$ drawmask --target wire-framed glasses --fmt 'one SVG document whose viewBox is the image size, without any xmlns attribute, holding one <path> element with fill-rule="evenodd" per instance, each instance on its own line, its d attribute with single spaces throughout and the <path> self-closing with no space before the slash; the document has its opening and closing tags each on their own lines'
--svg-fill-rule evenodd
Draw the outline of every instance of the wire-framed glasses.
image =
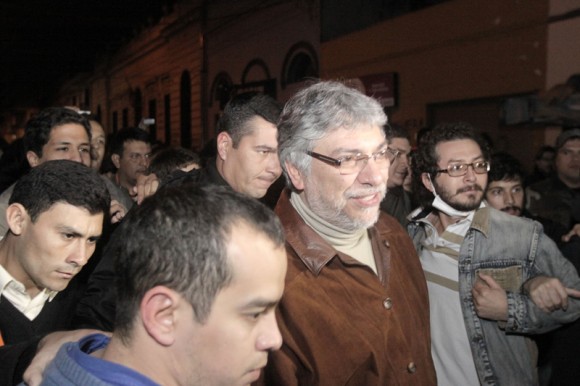
<svg viewBox="0 0 580 386">
<path fill-rule="evenodd" d="M 343 156 L 337 159 L 311 151 L 307 151 L 306 154 L 316 159 L 338 168 L 340 173 L 344 175 L 352 174 L 360 172 L 367 164 L 370 158 L 373 158 L 375 162 L 378 166 L 385 167 L 389 165 L 398 155 L 399 151 L 390 148 L 386 148 L 370 155 L 360 154 Z"/>
</svg>

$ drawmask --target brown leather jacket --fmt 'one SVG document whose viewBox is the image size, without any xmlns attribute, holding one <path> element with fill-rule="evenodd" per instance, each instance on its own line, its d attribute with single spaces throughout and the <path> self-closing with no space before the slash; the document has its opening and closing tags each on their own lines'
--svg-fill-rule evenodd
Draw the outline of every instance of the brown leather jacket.
<svg viewBox="0 0 580 386">
<path fill-rule="evenodd" d="M 436 377 L 430 350 L 429 309 L 426 283 L 420 263 L 410 238 L 395 219 L 382 213 L 379 221 L 369 232 L 378 272 L 378 276 L 368 267 L 349 256 L 335 250 L 308 226 L 304 222 L 289 202 L 289 191 L 284 191 L 275 209 L 285 228 L 289 263 L 284 294 L 277 312 L 279 326 L 284 340 L 282 348 L 272 353 L 260 383 L 270 385 L 366 385 L 436 385 Z"/>
</svg>

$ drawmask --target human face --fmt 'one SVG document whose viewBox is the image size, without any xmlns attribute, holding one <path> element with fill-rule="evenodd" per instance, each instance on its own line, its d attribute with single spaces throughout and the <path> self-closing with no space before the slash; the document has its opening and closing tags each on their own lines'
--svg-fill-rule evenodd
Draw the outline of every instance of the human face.
<svg viewBox="0 0 580 386">
<path fill-rule="evenodd" d="M 101 234 L 103 222 L 103 214 L 90 214 L 88 210 L 64 203 L 56 203 L 49 209 L 38 216 L 34 223 L 25 212 L 22 222 L 16 230 L 17 236 L 17 242 L 16 253 L 17 261 L 13 276 L 24 284 L 29 294 L 33 296 L 45 288 L 55 291 L 61 291 L 65 289 L 71 280 L 87 262 L 95 250 L 96 242 Z"/>
<path fill-rule="evenodd" d="M 284 246 L 276 246 L 268 237 L 242 222 L 234 225 L 227 246 L 228 259 L 234 276 L 229 285 L 218 292 L 206 321 L 202 325 L 196 322 L 188 323 L 185 329 L 180 349 L 185 353 L 182 359 L 185 365 L 183 374 L 188 374 L 189 379 L 180 383 L 194 385 L 214 385 L 227 386 L 248 385 L 258 379 L 261 369 L 267 364 L 268 352 L 279 349 L 282 343 L 282 338 L 276 322 L 275 309 L 283 293 L 287 262 Z"/>
<path fill-rule="evenodd" d="M 524 203 L 524 190 L 521 181 L 519 177 L 512 180 L 503 180 L 493 181 L 488 184 L 485 196 L 487 203 L 492 207 L 515 216 L 521 216 Z"/>
<path fill-rule="evenodd" d="M 387 188 L 392 188 L 402 186 L 406 178 L 409 174 L 409 155 L 411 148 L 409 141 L 405 138 L 393 138 L 390 142 L 389 147 L 399 152 L 399 154 L 392 163 L 389 169 L 389 175 L 387 184 Z"/>
<path fill-rule="evenodd" d="M 46 161 L 53 160 L 70 160 L 82 163 L 87 166 L 90 166 L 90 145 L 89 136 L 86 130 L 81 124 L 70 123 L 54 127 L 51 131 L 48 142 L 42 147 L 42 155 L 40 158 L 32 152 L 27 152 L 28 161 L 33 168 Z"/>
<path fill-rule="evenodd" d="M 572 138 L 566 142 L 557 152 L 555 163 L 557 174 L 561 181 L 568 186 L 572 188 L 576 188 L 580 187 L 580 138 Z"/>
<path fill-rule="evenodd" d="M 462 211 L 469 211 L 478 208 L 482 201 L 485 187 L 487 183 L 487 173 L 481 174 L 475 173 L 471 165 L 464 176 L 454 177 L 450 176 L 446 173 L 438 173 L 433 180 L 433 184 L 436 192 L 441 198 L 445 202 L 453 208 Z M 461 140 L 444 141 L 436 145 L 436 153 L 439 159 L 438 164 L 438 169 L 445 169 L 450 165 L 457 164 L 472 163 L 478 161 L 486 161 L 478 144 L 474 141 L 470 139 L 459 139 Z M 423 180 L 428 189 L 431 187 Z"/>
<path fill-rule="evenodd" d="M 102 126 L 98 122 L 94 121 L 90 121 L 91 131 L 91 148 L 92 154 L 90 167 L 98 171 L 101 165 L 104 158 L 105 152 L 106 138 L 104 130 Z"/>
<path fill-rule="evenodd" d="M 123 146 L 123 156 L 113 155 L 113 161 L 117 160 L 116 164 L 120 185 L 129 190 L 137 183 L 137 177 L 142 174 L 144 174 L 149 166 L 149 159 L 151 151 L 151 146 L 147 142 L 133 140 L 131 141 L 126 141 Z"/>
<path fill-rule="evenodd" d="M 281 169 L 277 153 L 277 129 L 275 125 L 256 115 L 246 123 L 252 128 L 251 132 L 243 136 L 239 142 L 237 148 L 234 148 L 230 138 L 229 143 L 224 144 L 227 148 L 226 152 L 219 152 L 223 160 L 223 177 L 234 190 L 255 198 L 260 198 L 264 196 L 269 188 L 281 174 Z"/>
<path fill-rule="evenodd" d="M 541 158 L 537 159 L 535 162 L 538 169 L 542 172 L 546 174 L 549 174 L 553 172 L 554 165 L 555 153 L 554 153 L 550 151 L 547 151 L 542 154 Z"/>
<path fill-rule="evenodd" d="M 379 214 L 379 206 L 386 193 L 386 185 L 388 178 L 390 164 L 388 160 L 384 165 L 377 164 L 371 158 L 360 172 L 347 175 L 341 175 L 338 168 L 313 158 L 309 175 L 304 175 L 299 178 L 304 179 L 302 196 L 307 206 L 315 213 L 326 221 L 344 230 L 353 231 L 367 228 L 371 226 L 377 221 Z M 387 142 L 380 126 L 362 125 L 352 129 L 340 128 L 331 132 L 318 142 L 313 151 L 334 158 L 339 158 L 350 155 L 375 153 L 387 147 Z"/>
</svg>

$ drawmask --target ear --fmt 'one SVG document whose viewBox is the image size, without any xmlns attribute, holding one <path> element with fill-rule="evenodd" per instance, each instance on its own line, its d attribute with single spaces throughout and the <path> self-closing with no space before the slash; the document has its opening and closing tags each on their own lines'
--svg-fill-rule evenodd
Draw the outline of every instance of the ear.
<svg viewBox="0 0 580 386">
<path fill-rule="evenodd" d="M 116 168 L 119 169 L 120 167 L 120 156 L 117 154 L 112 154 L 111 156 L 111 160 Z"/>
<path fill-rule="evenodd" d="M 429 173 L 422 173 L 421 176 L 421 180 L 426 189 L 433 193 L 434 189 L 432 182 L 428 174 Z"/>
<path fill-rule="evenodd" d="M 40 158 L 35 152 L 31 151 L 27 151 L 26 156 L 28 162 L 31 167 L 35 167 L 39 165 L 40 161 Z"/>
<path fill-rule="evenodd" d="M 231 137 L 228 133 L 224 132 L 222 132 L 218 134 L 217 139 L 217 153 L 219 157 L 223 160 L 227 159 L 227 156 L 229 151 L 233 146 L 233 142 Z"/>
<path fill-rule="evenodd" d="M 170 346 L 175 343 L 176 335 L 176 325 L 177 313 L 181 298 L 175 291 L 163 286 L 156 286 L 145 293 L 140 305 L 140 314 L 143 325 L 149 336 L 162 346 Z"/>
<path fill-rule="evenodd" d="M 303 190 L 305 185 L 304 183 L 304 179 L 301 172 L 292 164 L 287 161 L 285 161 L 285 165 L 288 176 L 290 179 L 293 185 L 296 189 L 301 191 Z"/>
<path fill-rule="evenodd" d="M 5 213 L 8 227 L 11 232 L 15 235 L 21 235 L 25 226 L 26 222 L 30 219 L 26 210 L 21 204 L 17 203 L 13 203 L 7 208 Z"/>
</svg>

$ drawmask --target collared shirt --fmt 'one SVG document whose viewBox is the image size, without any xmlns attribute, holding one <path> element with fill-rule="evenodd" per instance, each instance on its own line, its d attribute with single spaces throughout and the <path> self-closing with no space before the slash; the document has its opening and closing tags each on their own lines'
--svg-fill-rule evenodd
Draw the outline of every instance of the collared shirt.
<svg viewBox="0 0 580 386">
<path fill-rule="evenodd" d="M 439 385 L 478 385 L 479 381 L 472 355 L 466 328 L 464 323 L 459 293 L 459 278 L 458 261 L 461 246 L 475 214 L 474 210 L 470 215 L 455 223 L 449 225 L 440 236 L 428 217 L 417 220 L 424 223 L 427 237 L 422 242 L 423 247 L 419 256 L 424 270 L 428 286 L 431 317 L 432 347 L 432 354 L 437 374 Z"/>
<path fill-rule="evenodd" d="M 0 296 L 4 296 L 12 305 L 30 320 L 34 320 L 40 313 L 46 302 L 47 301 L 52 301 L 58 292 L 49 290 L 45 288 L 33 298 L 27 293 L 24 285 L 15 279 L 0 265 Z"/>
</svg>

